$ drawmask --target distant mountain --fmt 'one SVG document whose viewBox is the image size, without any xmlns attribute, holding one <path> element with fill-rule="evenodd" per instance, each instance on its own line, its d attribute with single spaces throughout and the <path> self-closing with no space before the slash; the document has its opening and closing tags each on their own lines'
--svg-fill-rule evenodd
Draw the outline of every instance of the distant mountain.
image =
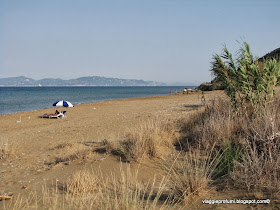
<svg viewBox="0 0 280 210">
<path fill-rule="evenodd" d="M 34 86 L 32 85 L 36 84 L 36 80 L 29 78 L 21 76 L 22 77 L 17 77 L 5 78 L 1 79 L 0 77 L 0 86 L 14 86 L 12 85 L 17 86 Z"/>
<path fill-rule="evenodd" d="M 35 80 L 31 78 L 20 76 L 21 77 L 0 78 L 0 86 L 163 86 L 167 84 L 151 81 L 137 80 L 133 79 L 129 79 L 109 78 L 96 76 L 86 77 L 81 77 L 76 79 L 72 79 L 66 80 L 60 79 L 44 78 L 46 79 Z"/>
</svg>

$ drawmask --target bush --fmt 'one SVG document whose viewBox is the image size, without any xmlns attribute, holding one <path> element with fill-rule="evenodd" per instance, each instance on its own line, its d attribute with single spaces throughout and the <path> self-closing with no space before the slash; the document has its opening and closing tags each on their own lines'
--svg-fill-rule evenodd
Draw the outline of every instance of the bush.
<svg viewBox="0 0 280 210">
<path fill-rule="evenodd" d="M 235 163 L 237 162 L 241 162 L 244 155 L 243 156 L 243 151 L 240 147 L 240 146 L 230 140 L 230 141 L 225 142 L 218 154 L 219 154 L 220 152 L 221 156 L 220 160 L 213 174 L 213 178 L 215 179 L 225 175 L 229 174 L 233 171 Z"/>
<path fill-rule="evenodd" d="M 230 98 L 232 106 L 237 109 L 245 105 L 245 107 L 254 109 L 252 110 L 257 113 L 261 112 L 274 97 L 274 87 L 276 86 L 280 76 L 280 66 L 275 59 L 268 60 L 264 60 L 261 62 L 251 54 L 249 43 L 244 42 L 239 51 L 239 55 L 235 61 L 232 55 L 225 46 L 222 55 L 214 54 L 213 58 L 211 71 L 222 84 L 225 88 L 225 92 Z"/>
<path fill-rule="evenodd" d="M 144 157 L 159 158 L 163 158 L 173 147 L 173 145 L 176 139 L 176 130 L 173 125 L 166 120 L 151 120 L 144 123 L 139 127 L 135 128 L 135 130 L 127 135 L 126 140 L 122 141 L 120 146 L 118 147 L 117 152 L 123 157 L 125 161 L 137 161 Z"/>
</svg>

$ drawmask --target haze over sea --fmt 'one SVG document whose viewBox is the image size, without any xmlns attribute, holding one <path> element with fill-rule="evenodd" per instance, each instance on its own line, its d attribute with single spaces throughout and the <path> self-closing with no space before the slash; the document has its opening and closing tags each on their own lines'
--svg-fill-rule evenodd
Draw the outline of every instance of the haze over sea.
<svg viewBox="0 0 280 210">
<path fill-rule="evenodd" d="M 148 87 L 0 87 L 0 115 L 41 109 L 48 108 L 53 108 L 52 104 L 57 101 L 61 100 L 65 100 L 69 101 L 75 105 L 76 104 L 118 99 L 127 98 L 140 97 L 153 96 L 166 95 L 170 94 L 170 90 L 174 93 L 175 90 L 181 91 L 186 87 L 172 86 L 150 86 Z"/>
</svg>

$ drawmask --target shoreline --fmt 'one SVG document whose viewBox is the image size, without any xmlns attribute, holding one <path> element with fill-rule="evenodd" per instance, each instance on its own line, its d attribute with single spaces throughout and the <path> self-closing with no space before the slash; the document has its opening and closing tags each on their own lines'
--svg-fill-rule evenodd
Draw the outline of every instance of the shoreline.
<svg viewBox="0 0 280 210">
<path fill-rule="evenodd" d="M 2 115 L 32 111 L 51 108 L 53 102 L 60 100 L 65 100 L 69 101 L 73 104 L 80 104 L 97 102 L 109 100 L 115 100 L 129 98 L 147 97 L 169 95 L 170 91 L 174 93 L 176 89 L 183 89 L 179 86 L 166 86 L 162 87 L 135 87 L 131 89 L 131 87 L 110 87 L 80 87 L 86 89 L 81 89 L 73 87 L 57 89 L 51 87 L 47 87 L 46 91 L 40 89 L 33 90 L 27 88 L 24 92 L 20 92 L 16 89 L 22 87 L 17 87 L 13 90 L 9 90 L 1 92 L 1 110 L 0 115 Z"/>
<path fill-rule="evenodd" d="M 130 100 L 135 100 L 139 99 L 139 100 L 148 98 L 165 97 L 171 96 L 182 95 L 182 93 L 177 93 L 179 94 L 175 94 L 169 95 L 171 94 L 161 95 L 150 96 L 136 97 L 123 98 L 113 99 L 101 100 L 89 102 L 74 104 L 73 104 L 75 107 L 80 105 L 96 103 L 109 101 Z M 61 109 L 62 107 L 57 107 L 53 106 L 48 108 L 37 109 L 25 111 L 16 112 L 3 114 L 0 114 L 0 116 L 7 115 L 17 114 L 31 112 L 43 110 L 56 109 Z M 199 92 L 194 92 L 191 94 L 197 94 L 201 92 Z M 63 107 L 65 108 L 67 108 L 68 107 Z"/>
</svg>

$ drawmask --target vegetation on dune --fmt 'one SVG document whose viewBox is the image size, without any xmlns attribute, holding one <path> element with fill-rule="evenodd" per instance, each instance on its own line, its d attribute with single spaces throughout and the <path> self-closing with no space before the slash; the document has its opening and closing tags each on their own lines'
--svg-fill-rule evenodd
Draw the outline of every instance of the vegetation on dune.
<svg viewBox="0 0 280 210">
<path fill-rule="evenodd" d="M 147 122 L 143 122 L 141 126 L 136 128 L 131 132 L 127 135 L 126 140 L 122 141 L 119 146 L 117 150 L 126 161 L 138 161 L 144 157 L 155 158 L 160 158 L 166 156 L 170 151 L 172 149 L 177 137 L 176 133 L 176 129 L 168 120 L 160 119 L 154 120 L 148 120 Z"/>
<path fill-rule="evenodd" d="M 240 183 L 239 187 L 246 186 L 248 191 L 257 190 L 264 190 L 268 191 L 272 194 L 278 193 L 280 177 L 279 158 L 280 151 L 279 136 L 280 135 L 279 128 L 280 122 L 275 114 L 279 113 L 279 101 L 275 101 L 275 86 L 278 84 L 280 76 L 280 65 L 275 58 L 268 60 L 262 59 L 261 61 L 253 56 L 248 43 L 244 42 L 240 48 L 239 55 L 235 61 L 226 47 L 224 47 L 222 56 L 216 54 L 213 56 L 212 67 L 211 71 L 222 84 L 225 88 L 225 92 L 229 97 L 233 111 L 220 110 L 219 116 L 223 117 L 223 113 L 227 113 L 229 123 L 224 125 L 230 126 L 226 130 L 231 132 L 221 135 L 224 143 L 222 146 L 223 154 L 222 161 L 219 166 L 223 166 L 227 170 L 221 171 L 221 175 L 229 173 L 235 184 Z"/>
<path fill-rule="evenodd" d="M 245 41 L 240 49 L 238 58 L 234 60 L 231 54 L 225 46 L 222 55 L 215 54 L 213 58 L 211 70 L 223 87 L 225 87 L 225 92 L 228 97 L 230 102 L 217 100 L 207 104 L 204 110 L 196 113 L 182 125 L 182 137 L 179 143 L 185 151 L 189 152 L 194 150 L 207 151 L 211 146 L 215 147 L 214 151 L 211 156 L 212 160 L 217 159 L 217 163 L 212 167 L 211 177 L 208 177 L 208 184 L 213 180 L 219 179 L 226 187 L 228 182 L 232 188 L 245 190 L 254 196 L 258 197 L 259 192 L 262 192 L 262 198 L 266 196 L 275 197 L 279 196 L 280 182 L 280 160 L 279 156 L 280 152 L 280 133 L 279 129 L 280 125 L 280 120 L 276 117 L 280 110 L 279 101 L 275 99 L 275 87 L 278 83 L 280 75 L 280 66 L 275 59 L 260 61 L 253 56 L 248 45 Z"/>
<path fill-rule="evenodd" d="M 243 106 L 248 107 L 249 106 L 253 108 L 254 112 L 258 112 L 266 108 L 267 104 L 273 99 L 274 95 L 274 87 L 277 85 L 280 74 L 280 66 L 275 59 L 268 60 L 264 60 L 260 62 L 254 57 L 250 50 L 250 47 L 248 43 L 244 42 L 240 49 L 239 55 L 235 61 L 233 57 L 225 45 L 222 55 L 215 54 L 213 57 L 211 72 L 216 76 L 217 80 L 221 82 L 225 88 L 225 92 L 230 98 L 233 107 L 236 109 Z"/>
<path fill-rule="evenodd" d="M 232 55 L 228 51 L 225 45 L 222 55 L 214 54 L 213 59 L 218 65 L 222 64 L 227 69 L 229 76 L 233 77 L 232 70 L 241 76 L 237 78 L 237 82 L 238 81 L 242 83 L 242 79 L 246 81 L 246 78 L 242 78 L 241 73 L 244 75 L 244 72 L 239 72 L 237 71 L 239 70 L 243 71 L 244 69 L 239 68 L 239 65 L 245 67 L 244 62 L 245 60 L 249 68 L 245 68 L 247 76 L 252 76 L 249 74 L 253 74 L 253 77 L 261 79 L 263 73 L 267 72 L 267 70 L 263 71 L 262 69 L 264 69 L 270 61 L 276 62 L 280 62 L 280 48 L 276 49 L 262 57 L 261 58 L 253 57 L 249 47 L 248 43 L 244 42 L 240 50 L 239 55 L 237 59 L 233 59 Z M 197 88 L 202 91 L 223 90 L 226 88 L 224 81 L 223 83 L 223 78 L 220 77 L 219 72 L 216 72 L 214 68 L 212 71 L 215 77 L 210 83 L 203 83 Z M 252 68 L 257 67 L 257 72 Z M 213 67 L 213 62 L 211 66 Z M 249 65 L 253 64 L 253 66 Z M 221 65 L 220 67 L 217 69 L 220 69 Z"/>
</svg>

